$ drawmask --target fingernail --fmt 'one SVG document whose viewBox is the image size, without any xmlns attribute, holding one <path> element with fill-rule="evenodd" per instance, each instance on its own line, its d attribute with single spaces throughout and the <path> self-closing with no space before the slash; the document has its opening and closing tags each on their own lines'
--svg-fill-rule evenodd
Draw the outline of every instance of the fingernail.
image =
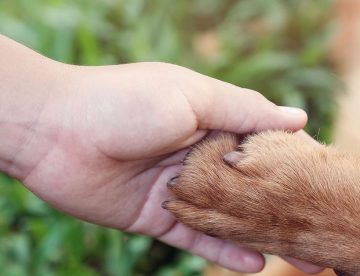
<svg viewBox="0 0 360 276">
<path fill-rule="evenodd" d="M 167 187 L 171 187 L 175 186 L 175 185 L 177 182 L 178 176 L 171 178 L 167 183 Z"/>
<path fill-rule="evenodd" d="M 299 108 L 293 107 L 283 106 L 279 106 L 279 108 L 280 110 L 288 115 L 293 116 L 307 116 L 305 111 Z"/>
<path fill-rule="evenodd" d="M 163 209 L 167 209 L 167 204 L 168 206 L 169 201 L 166 201 L 162 202 L 161 206 Z"/>
<path fill-rule="evenodd" d="M 227 163 L 232 166 L 234 166 L 240 161 L 242 157 L 242 153 L 237 151 L 233 151 L 233 152 L 228 153 L 224 155 L 223 160 Z"/>
<path fill-rule="evenodd" d="M 248 255 L 243 258 L 243 262 L 242 263 L 244 272 L 251 273 L 255 273 L 259 271 L 259 265 L 261 268 L 261 263 L 260 265 L 259 262 L 259 258 L 257 257 L 251 256 L 253 255 Z M 261 269 L 260 267 L 260 271 Z"/>
</svg>

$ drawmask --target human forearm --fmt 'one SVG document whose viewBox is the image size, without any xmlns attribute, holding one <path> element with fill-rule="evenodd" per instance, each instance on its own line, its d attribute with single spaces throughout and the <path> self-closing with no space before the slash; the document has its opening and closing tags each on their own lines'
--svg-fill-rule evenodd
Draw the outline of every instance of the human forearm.
<svg viewBox="0 0 360 276">
<path fill-rule="evenodd" d="M 33 139 L 41 135 L 41 127 L 38 123 L 43 112 L 47 102 L 53 97 L 54 91 L 60 88 L 59 84 L 62 77 L 62 65 L 44 57 L 29 49 L 5 37 L 0 35 L 0 142 L 0 170 L 19 178 L 26 174 L 26 167 L 30 166 L 35 157 L 31 151 L 31 148 L 35 149 L 34 143 L 38 143 L 43 139 Z"/>
</svg>

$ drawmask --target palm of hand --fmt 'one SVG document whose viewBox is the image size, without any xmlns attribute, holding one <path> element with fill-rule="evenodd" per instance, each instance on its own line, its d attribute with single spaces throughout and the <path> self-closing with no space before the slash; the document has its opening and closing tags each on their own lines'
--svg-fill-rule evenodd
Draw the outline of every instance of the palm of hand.
<svg viewBox="0 0 360 276">
<path fill-rule="evenodd" d="M 153 236 L 175 246 L 186 249 L 215 261 L 221 257 L 223 264 L 234 268 L 248 266 L 252 269 L 259 269 L 262 265 L 262 255 L 247 250 L 238 248 L 228 243 L 203 235 L 177 223 L 172 215 L 161 208 L 161 204 L 169 195 L 166 185 L 167 181 L 177 174 L 187 150 L 176 151 L 185 145 L 201 138 L 206 132 L 196 130 L 192 133 L 185 133 L 184 138 L 172 137 L 168 143 L 162 139 L 164 148 L 152 150 L 151 144 L 147 143 L 147 155 L 145 159 L 137 159 L 128 155 L 129 161 L 120 156 L 114 157 L 124 145 L 120 139 L 106 142 L 101 138 L 96 138 L 96 133 L 103 133 L 107 131 L 91 128 L 94 133 L 62 133 L 50 152 L 45 156 L 24 180 L 26 186 L 53 206 L 69 214 L 94 223 L 102 225 Z M 104 144 L 112 144 L 117 153 L 110 151 L 106 152 L 81 137 L 90 137 L 94 140 L 101 139 Z M 153 137 L 154 142 L 165 136 L 159 133 L 159 137 Z M 250 254 L 258 259 L 256 264 L 248 255 Z M 114 133 L 111 137 L 121 137 Z M 185 114 L 181 114 L 184 123 Z M 175 149 L 175 153 L 166 153 Z M 178 145 L 174 144 L 173 140 L 178 141 Z M 141 132 L 138 137 L 144 137 Z M 130 149 L 126 146 L 126 152 Z"/>
</svg>

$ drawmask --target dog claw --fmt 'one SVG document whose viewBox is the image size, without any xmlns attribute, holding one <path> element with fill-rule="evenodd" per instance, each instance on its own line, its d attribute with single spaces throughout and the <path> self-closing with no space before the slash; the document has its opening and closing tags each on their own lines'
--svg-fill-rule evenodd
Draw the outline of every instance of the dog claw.
<svg viewBox="0 0 360 276">
<path fill-rule="evenodd" d="M 334 270 L 334 271 L 337 276 L 354 276 L 352 275 L 342 271 Z"/>
<path fill-rule="evenodd" d="M 242 158 L 242 153 L 237 151 L 233 151 L 224 155 L 223 160 L 227 163 L 232 166 L 236 166 L 236 165 Z"/>
<path fill-rule="evenodd" d="M 167 210 L 167 206 L 169 202 L 170 201 L 166 201 L 162 202 L 161 206 L 162 208 Z"/>
<path fill-rule="evenodd" d="M 171 187 L 175 186 L 177 182 L 178 176 L 171 178 L 167 183 L 167 187 L 171 188 Z"/>
</svg>

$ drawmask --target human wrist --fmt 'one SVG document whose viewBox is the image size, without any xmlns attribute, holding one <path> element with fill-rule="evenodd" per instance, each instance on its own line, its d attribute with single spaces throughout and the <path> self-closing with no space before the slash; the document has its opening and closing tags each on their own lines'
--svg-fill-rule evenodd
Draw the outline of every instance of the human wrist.
<svg viewBox="0 0 360 276">
<path fill-rule="evenodd" d="M 1 141 L 0 146 L 0 170 L 18 178 L 22 177 L 28 167 L 31 167 L 36 159 L 36 153 L 37 149 L 34 142 L 42 132 L 46 132 L 39 123 L 45 108 L 52 100 L 54 90 L 60 89 L 61 80 L 65 65 L 58 63 L 46 58 L 23 46 L 5 37 L 0 36 L 0 137 Z"/>
</svg>

